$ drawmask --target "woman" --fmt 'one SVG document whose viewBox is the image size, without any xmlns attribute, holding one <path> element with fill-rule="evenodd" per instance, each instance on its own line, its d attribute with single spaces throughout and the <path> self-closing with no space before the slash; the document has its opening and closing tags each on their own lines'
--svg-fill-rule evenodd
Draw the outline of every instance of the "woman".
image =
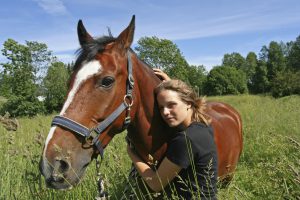
<svg viewBox="0 0 300 200">
<path fill-rule="evenodd" d="M 217 159 L 216 146 L 214 140 L 213 131 L 209 124 L 209 117 L 205 115 L 204 111 L 205 107 L 205 100 L 198 98 L 191 88 L 181 81 L 177 80 L 171 80 L 165 73 L 158 69 L 154 69 L 155 74 L 164 81 L 155 89 L 155 93 L 161 115 L 164 120 L 170 127 L 174 129 L 174 137 L 168 142 L 168 146 L 165 157 L 162 161 L 157 171 L 154 171 L 136 155 L 129 145 L 127 149 L 129 156 L 132 160 L 137 170 L 147 184 L 153 191 L 157 192 L 162 191 L 170 198 L 172 193 L 182 199 L 216 199 L 217 187 L 216 189 L 217 175 Z"/>
</svg>

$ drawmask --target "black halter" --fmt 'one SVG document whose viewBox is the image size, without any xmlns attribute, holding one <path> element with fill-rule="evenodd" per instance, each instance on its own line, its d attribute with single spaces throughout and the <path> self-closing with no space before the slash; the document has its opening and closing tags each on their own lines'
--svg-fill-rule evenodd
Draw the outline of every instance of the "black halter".
<svg viewBox="0 0 300 200">
<path fill-rule="evenodd" d="M 129 50 L 127 53 L 128 59 L 127 67 L 128 73 L 127 81 L 126 86 L 126 93 L 123 101 L 120 106 L 105 119 L 101 122 L 94 128 L 90 129 L 73 120 L 63 116 L 55 116 L 50 126 L 59 126 L 65 128 L 86 138 L 86 139 L 92 139 L 92 145 L 95 145 L 103 159 L 104 150 L 100 140 L 100 136 L 103 132 L 123 111 L 127 109 L 126 116 L 124 122 L 124 130 L 128 126 L 131 121 L 130 116 L 130 108 L 133 103 L 133 99 L 132 92 L 134 84 L 134 80 L 132 70 L 131 54 Z M 129 102 L 128 104 L 127 99 Z"/>
</svg>

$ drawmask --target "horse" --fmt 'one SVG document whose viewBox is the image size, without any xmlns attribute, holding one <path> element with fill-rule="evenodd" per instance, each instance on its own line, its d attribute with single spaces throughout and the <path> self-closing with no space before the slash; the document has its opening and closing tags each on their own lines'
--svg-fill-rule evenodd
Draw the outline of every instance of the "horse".
<svg viewBox="0 0 300 200">
<path fill-rule="evenodd" d="M 104 150 L 116 134 L 120 133 L 127 129 L 127 135 L 140 157 L 152 167 L 159 166 L 165 154 L 168 142 L 172 136 L 172 130 L 163 122 L 154 94 L 154 89 L 161 81 L 154 73 L 150 66 L 139 59 L 137 55 L 130 47 L 133 41 L 135 26 L 135 16 L 133 15 L 130 24 L 116 38 L 111 35 L 98 38 L 93 38 L 86 30 L 81 19 L 77 24 L 77 33 L 81 48 L 73 69 L 65 102 L 59 115 L 54 117 L 50 130 L 45 142 L 40 163 L 40 170 L 45 179 L 47 187 L 57 189 L 69 189 L 78 184 L 82 178 L 88 165 L 99 155 L 104 156 Z M 207 113 L 212 119 L 211 124 L 213 128 L 218 157 L 218 175 L 220 179 L 231 179 L 236 168 L 243 147 L 242 128 L 241 116 L 232 106 L 219 102 L 207 102 Z"/>
</svg>

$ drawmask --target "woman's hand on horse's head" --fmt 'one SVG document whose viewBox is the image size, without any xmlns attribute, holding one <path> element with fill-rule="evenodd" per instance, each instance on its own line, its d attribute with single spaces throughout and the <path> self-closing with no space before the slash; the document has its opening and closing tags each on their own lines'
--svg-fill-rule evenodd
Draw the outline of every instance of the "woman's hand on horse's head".
<svg viewBox="0 0 300 200">
<path fill-rule="evenodd" d="M 163 81 L 167 81 L 172 79 L 165 73 L 161 70 L 157 68 L 153 68 L 154 73 L 159 77 L 157 78 L 159 78 Z"/>
</svg>

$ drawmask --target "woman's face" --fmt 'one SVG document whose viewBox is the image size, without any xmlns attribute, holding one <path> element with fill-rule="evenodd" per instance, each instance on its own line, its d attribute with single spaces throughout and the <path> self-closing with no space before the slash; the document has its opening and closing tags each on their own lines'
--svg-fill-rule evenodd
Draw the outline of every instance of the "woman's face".
<svg viewBox="0 0 300 200">
<path fill-rule="evenodd" d="M 192 111 L 191 106 L 182 101 L 178 95 L 178 93 L 174 91 L 170 90 L 163 90 L 158 93 L 157 98 L 159 108 L 161 115 L 166 123 L 171 127 L 175 127 L 181 124 L 182 124 L 186 127 L 190 125 L 191 121 Z"/>
</svg>

